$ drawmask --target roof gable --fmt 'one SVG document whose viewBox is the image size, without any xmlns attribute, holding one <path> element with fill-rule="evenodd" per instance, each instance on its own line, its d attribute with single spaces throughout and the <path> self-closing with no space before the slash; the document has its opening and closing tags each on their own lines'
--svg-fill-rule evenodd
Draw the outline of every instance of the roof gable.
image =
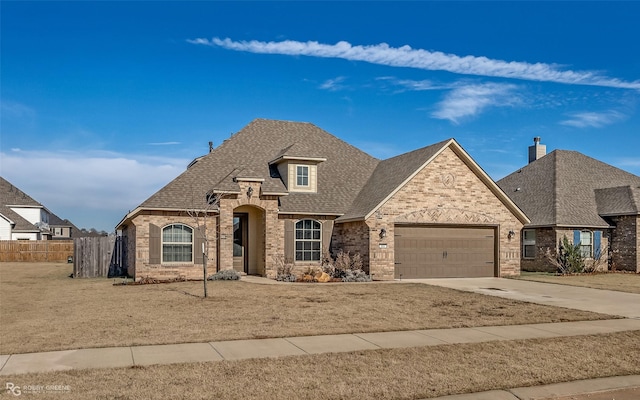
<svg viewBox="0 0 640 400">
<path fill-rule="evenodd" d="M 529 221 L 527 217 L 453 138 L 444 141 L 385 160 L 380 163 L 363 189 L 359 194 L 349 212 L 336 221 L 345 221 L 363 219 L 367 219 L 379 208 L 421 171 L 425 168 L 443 151 L 449 147 L 493 193 L 523 224 Z"/>
</svg>

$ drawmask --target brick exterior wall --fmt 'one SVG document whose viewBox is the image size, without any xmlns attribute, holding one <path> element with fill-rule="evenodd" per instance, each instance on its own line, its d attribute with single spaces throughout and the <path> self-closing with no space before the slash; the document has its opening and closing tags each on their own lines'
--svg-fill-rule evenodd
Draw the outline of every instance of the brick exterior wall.
<svg viewBox="0 0 640 400">
<path fill-rule="evenodd" d="M 171 279 L 175 278 L 194 279 L 203 279 L 203 270 L 202 265 L 195 262 L 183 264 L 150 264 L 150 226 L 155 225 L 161 228 L 169 224 L 180 223 L 191 227 L 194 232 L 194 236 L 198 234 L 196 221 L 184 212 L 154 211 L 148 211 L 144 214 L 138 214 L 122 233 L 127 236 L 128 256 L 128 273 L 137 280 L 148 277 L 158 279 Z M 216 273 L 216 240 L 211 240 L 209 244 L 209 255 L 207 265 L 208 273 Z M 211 238 L 215 236 L 215 217 L 210 215 L 207 219 L 207 235 Z M 194 247 L 193 252 L 194 258 L 201 257 L 202 251 Z M 204 223 L 201 218 L 200 224 Z"/>
<path fill-rule="evenodd" d="M 608 269 L 609 261 L 609 247 L 611 232 L 605 229 L 593 229 L 577 227 L 572 229 L 564 228 L 539 228 L 535 229 L 536 233 L 536 249 L 534 258 L 523 258 L 521 262 L 523 271 L 536 272 L 557 272 L 556 267 L 547 259 L 545 255 L 548 249 L 552 254 L 556 254 L 563 239 L 566 235 L 569 243 L 573 243 L 574 234 L 574 230 L 588 230 L 592 232 L 598 230 L 602 232 L 600 248 L 603 253 L 599 262 L 598 270 L 605 271 Z M 591 260 L 587 260 L 587 263 L 594 262 Z"/>
<path fill-rule="evenodd" d="M 434 226 L 483 226 L 496 228 L 499 252 L 496 260 L 500 276 L 518 275 L 520 271 L 520 231 L 523 225 L 451 148 L 447 148 L 441 154 L 389 199 L 365 221 L 358 221 L 335 224 L 331 234 L 331 249 L 334 254 L 340 250 L 361 254 L 365 270 L 371 273 L 376 280 L 394 280 L 394 228 L 396 223 L 420 224 Z M 285 259 L 285 224 L 308 218 L 320 221 L 323 225 L 334 216 L 290 215 L 279 214 L 278 197 L 261 195 L 261 182 L 240 181 L 241 194 L 225 195 L 220 201 L 218 217 L 208 218 L 207 229 L 215 239 L 211 241 L 208 263 L 208 272 L 233 268 L 233 215 L 236 210 L 246 211 L 251 206 L 250 218 L 258 218 L 262 228 L 260 234 L 265 238 L 250 244 L 261 248 L 252 258 L 259 264 L 256 270 L 273 280 L 276 276 L 278 261 Z M 144 277 L 164 278 L 183 277 L 187 279 L 203 279 L 202 269 L 200 264 L 171 265 L 151 264 L 149 260 L 150 225 L 165 226 L 172 223 L 181 223 L 195 228 L 193 220 L 184 212 L 145 211 L 132 219 L 123 231 L 123 235 L 127 236 L 129 273 L 137 279 Z M 294 262 L 294 272 L 299 274 L 308 268 L 321 266 L 321 262 Z M 323 255 L 328 249 L 328 245 L 323 239 Z M 507 238 L 509 230 L 517 233 L 511 238 Z M 254 190 L 250 197 L 247 193 L 249 186 Z M 385 238 L 380 235 L 382 228 L 387 232 Z"/>
<path fill-rule="evenodd" d="M 451 148 L 447 148 L 372 215 L 365 222 L 369 230 L 369 269 L 376 280 L 394 280 L 394 227 L 396 223 L 421 224 L 435 226 L 457 225 L 461 226 L 486 226 L 497 227 L 497 234 L 499 249 L 498 264 L 500 276 L 511 276 L 520 274 L 520 231 L 523 225 L 512 213 L 464 162 L 458 156 Z M 386 237 L 380 238 L 380 229 L 386 229 Z M 510 240 L 507 236 L 510 230 L 517 232 Z"/>
<path fill-rule="evenodd" d="M 342 240 L 344 237 L 340 225 L 334 224 L 331 233 L 324 226 L 334 220 L 335 216 L 317 215 L 289 214 L 282 214 L 278 216 L 281 232 L 278 243 L 281 245 L 278 248 L 279 256 L 282 260 L 293 264 L 292 273 L 299 277 L 311 269 L 317 271 L 322 265 L 322 258 L 333 253 L 334 257 L 337 249 L 342 249 Z M 288 221 L 295 226 L 296 222 L 305 219 L 317 220 L 321 225 L 322 234 L 321 243 L 321 261 L 296 261 L 294 254 L 290 260 L 285 253 L 285 223 Z M 275 279 L 277 272 L 277 265 L 273 265 L 266 276 Z M 293 243 L 290 244 L 295 255 L 295 238 Z M 329 234 L 330 238 L 324 238 L 325 234 Z"/>
<path fill-rule="evenodd" d="M 539 228 L 535 230 L 536 239 L 535 248 L 535 256 L 532 258 L 522 258 L 521 263 L 521 267 L 523 271 L 538 272 L 556 272 L 556 268 L 547 260 L 545 256 L 547 249 L 551 251 L 557 251 L 558 243 L 555 230 L 551 228 Z M 573 236 L 568 236 L 569 240 L 572 240 Z"/>
<path fill-rule="evenodd" d="M 637 251 L 640 250 L 640 216 L 636 215 L 629 216 L 623 216 L 613 217 L 612 221 L 616 227 L 612 233 L 612 240 L 611 244 L 612 256 L 612 269 L 621 270 L 626 270 L 640 273 L 640 258 Z"/>
</svg>

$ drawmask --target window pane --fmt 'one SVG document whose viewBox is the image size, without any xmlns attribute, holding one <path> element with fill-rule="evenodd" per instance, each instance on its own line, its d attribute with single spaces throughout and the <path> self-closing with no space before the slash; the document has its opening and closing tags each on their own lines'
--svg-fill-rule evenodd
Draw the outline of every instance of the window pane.
<svg viewBox="0 0 640 400">
<path fill-rule="evenodd" d="M 580 233 L 581 245 L 586 246 L 590 245 L 591 243 L 591 232 L 587 231 L 583 231 Z"/>
<path fill-rule="evenodd" d="M 523 233 L 523 241 L 528 242 L 532 242 L 532 244 L 535 243 L 536 236 L 535 235 L 535 230 L 524 230 Z"/>
<path fill-rule="evenodd" d="M 163 262 L 193 262 L 193 250 L 192 246 L 193 238 L 193 230 L 188 226 L 180 224 L 175 224 L 163 228 L 162 235 L 163 246 L 162 249 L 162 258 Z"/>
<path fill-rule="evenodd" d="M 296 224 L 296 237 L 295 241 L 296 255 L 296 261 L 320 261 L 321 257 L 321 224 L 317 221 L 308 219 L 299 221 Z"/>
<path fill-rule="evenodd" d="M 535 256 L 535 245 L 525 245 L 524 248 L 524 257 L 527 258 L 534 258 Z"/>
</svg>

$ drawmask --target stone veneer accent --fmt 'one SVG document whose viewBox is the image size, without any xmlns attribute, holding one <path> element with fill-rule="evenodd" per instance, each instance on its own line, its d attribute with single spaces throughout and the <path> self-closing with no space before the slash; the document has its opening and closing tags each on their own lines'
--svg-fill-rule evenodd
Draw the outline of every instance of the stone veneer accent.
<svg viewBox="0 0 640 400">
<path fill-rule="evenodd" d="M 447 148 L 389 199 L 365 221 L 370 239 L 368 246 L 368 256 L 370 272 L 376 280 L 394 280 L 394 229 L 396 223 L 406 223 L 436 226 L 487 226 L 496 227 L 499 249 L 498 265 L 500 276 L 511 276 L 520 274 L 520 231 L 523 225 L 513 214 L 463 161 L 458 156 L 451 148 Z M 517 233 L 510 239 L 506 236 L 511 229 Z M 386 229 L 386 237 L 380 238 L 380 229 Z M 381 248 L 380 244 L 386 244 L 386 248 Z"/>
</svg>

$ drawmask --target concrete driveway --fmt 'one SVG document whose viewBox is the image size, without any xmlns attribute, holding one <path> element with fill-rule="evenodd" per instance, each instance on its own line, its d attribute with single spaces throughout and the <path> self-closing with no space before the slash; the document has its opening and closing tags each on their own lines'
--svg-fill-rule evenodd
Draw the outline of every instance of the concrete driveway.
<svg viewBox="0 0 640 400">
<path fill-rule="evenodd" d="M 514 279 L 496 278 L 447 278 L 443 279 L 403 279 L 402 282 L 422 283 L 511 299 L 575 309 L 625 317 L 640 319 L 640 294 L 629 293 L 564 285 L 535 282 Z"/>
</svg>

